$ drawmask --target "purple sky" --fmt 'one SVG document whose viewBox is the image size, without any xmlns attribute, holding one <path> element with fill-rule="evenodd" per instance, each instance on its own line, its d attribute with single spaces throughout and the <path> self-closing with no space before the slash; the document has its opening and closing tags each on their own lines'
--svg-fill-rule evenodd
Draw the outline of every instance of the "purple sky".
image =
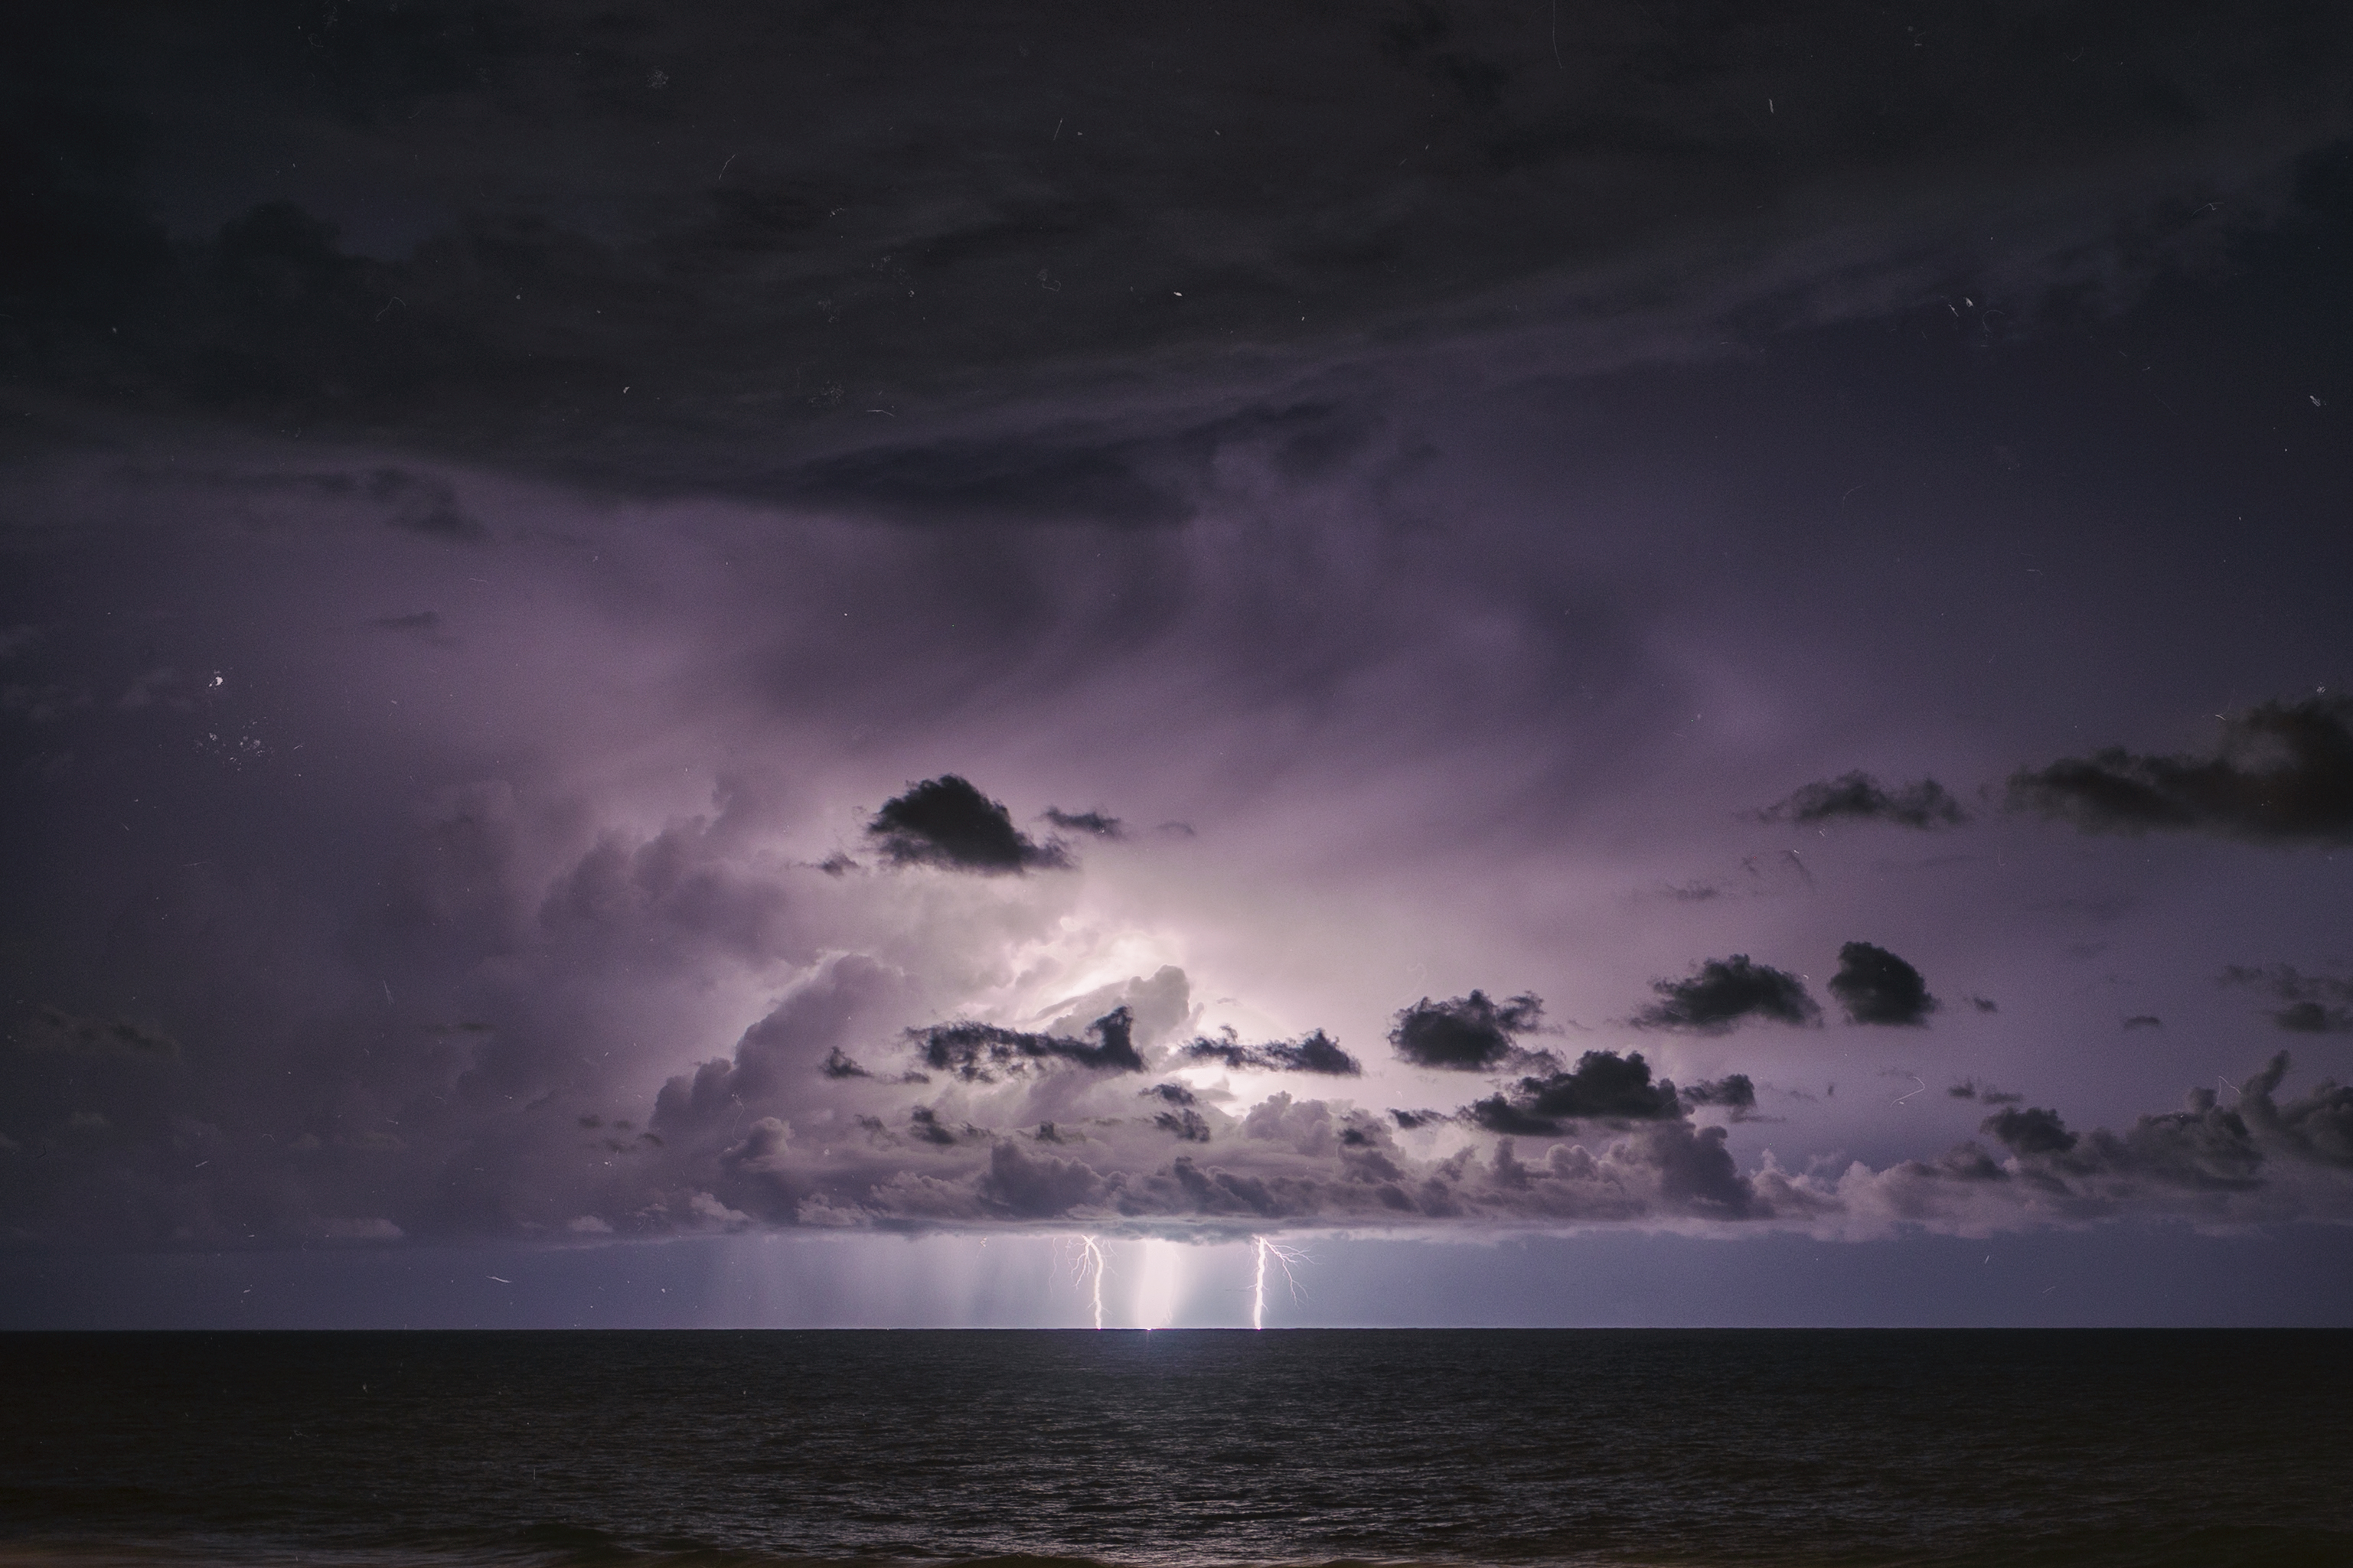
<svg viewBox="0 0 2353 1568">
<path fill-rule="evenodd" d="M 1083 1321 L 1075 1237 L 1107 1249 L 1114 1321 L 1246 1321 L 1254 1237 L 1307 1249 L 1290 1321 L 2339 1321 L 2353 1189 L 2353 667 L 2348 625 L 2353 139 L 2347 23 L 2318 6 L 2257 7 L 2220 35 L 2203 6 L 1691 8 L 1636 5 L 1354 11 L 870 6 L 796 13 L 289 4 L 197 26 L 174 8 L 109 7 L 8 22 L 9 229 L 39 236 L 0 275 L 1 1247 L 36 1321 L 232 1321 L 199 1300 L 254 1271 L 306 1322 L 385 1321 L 386 1269 L 545 1279 L 529 1321 L 612 1279 L 670 1279 L 632 1321 Z M 2111 1259 L 2057 1319 L 2038 1275 L 1956 1289 L 1956 1257 Z M 412 1291 L 417 1321 L 510 1321 L 496 1309 Z M 2224 1250 L 2240 1294 L 2200 1294 Z"/>
</svg>

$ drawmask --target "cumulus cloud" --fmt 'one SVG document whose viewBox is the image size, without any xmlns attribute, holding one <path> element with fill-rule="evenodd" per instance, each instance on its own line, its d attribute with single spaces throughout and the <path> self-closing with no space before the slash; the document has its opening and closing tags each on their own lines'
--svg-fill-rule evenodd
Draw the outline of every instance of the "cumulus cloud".
<svg viewBox="0 0 2353 1568">
<path fill-rule="evenodd" d="M 2115 747 L 2013 773 L 2008 784 L 2010 804 L 2094 832 L 2197 831 L 2273 844 L 2353 842 L 2353 699 L 2317 695 L 2293 701 L 2269 701 L 2226 719 L 2221 746 L 2211 757 L 2145 755 Z"/>
<path fill-rule="evenodd" d="M 1516 994 L 1498 1004 L 1475 988 L 1468 995 L 1434 1003 L 1427 996 L 1399 1012 L 1388 1037 L 1399 1058 L 1420 1067 L 1469 1071 L 1487 1069 L 1503 1063 L 1515 1051 L 1515 1037 L 1539 1028 L 1543 1008 L 1541 999 L 1531 994 Z"/>
<path fill-rule="evenodd" d="M 989 1082 L 1003 1075 L 1019 1075 L 1039 1065 L 1061 1060 L 1096 1071 L 1143 1072 L 1146 1066 L 1133 1044 L 1134 1014 L 1122 1006 L 1089 1024 L 1083 1038 L 1021 1031 L 966 1020 L 908 1030 L 908 1037 L 919 1047 L 923 1065 L 972 1081 Z"/>
<path fill-rule="evenodd" d="M 1761 821 L 1809 825 L 1841 821 L 1880 821 L 1922 829 L 1958 825 L 1967 819 L 1957 801 L 1937 781 L 1925 778 L 1890 791 L 1871 775 L 1856 770 L 1833 780 L 1811 782 L 1757 815 Z"/>
<path fill-rule="evenodd" d="M 2255 1224 L 2344 1215 L 2353 1194 L 2353 1091 L 2327 1079 L 2284 1102 L 2277 1097 L 2290 1062 L 2283 1052 L 2233 1091 L 2231 1104 L 2212 1089 L 2192 1089 L 2179 1111 L 2143 1115 L 2123 1131 L 2073 1131 L 2055 1110 L 2004 1108 L 1981 1125 L 2009 1155 L 2000 1159 L 1972 1141 L 1933 1161 L 1906 1161 L 1875 1171 L 1856 1163 L 1841 1173 L 1788 1173 L 1769 1164 L 1755 1179 L 1757 1199 L 1785 1216 L 1810 1214 L 1833 1232 L 1883 1235 L 1889 1227 L 1912 1224 L 1978 1235 L 2037 1222 L 2079 1224 L 2124 1215 L 2168 1215 L 2216 1224 Z"/>
<path fill-rule="evenodd" d="M 1684 1114 L 1673 1083 L 1662 1079 L 1653 1084 L 1651 1068 L 1639 1051 L 1622 1057 L 1608 1050 L 1584 1052 L 1573 1069 L 1524 1077 L 1514 1086 L 1467 1107 L 1464 1116 L 1491 1131 L 1534 1136 L 1556 1136 L 1567 1123 L 1582 1121 L 1632 1121 L 1673 1119 Z"/>
<path fill-rule="evenodd" d="M 1867 942 L 1852 942 L 1841 945 L 1839 970 L 1827 985 L 1844 1007 L 1852 1023 L 1869 1025 L 1922 1026 L 1940 1004 L 1929 994 L 1918 971 L 1893 952 Z"/>
<path fill-rule="evenodd" d="M 1715 1080 L 1700 1080 L 1685 1086 L 1680 1090 L 1683 1100 L 1694 1106 L 1724 1108 L 1728 1110 L 1735 1121 L 1746 1120 L 1754 1112 L 1757 1102 L 1754 1082 L 1747 1075 L 1735 1073 Z"/>
<path fill-rule="evenodd" d="M 2284 1005 L 2268 1013 L 2275 1026 L 2289 1032 L 2312 1034 L 2353 1033 L 2353 979 L 2329 974 L 2306 974 L 2290 965 L 2250 966 L 2228 965 L 2218 979 L 2221 984 L 2261 990 Z"/>
<path fill-rule="evenodd" d="M 1979 1130 L 1992 1134 L 2016 1152 L 2029 1155 L 2073 1150 L 2079 1141 L 2077 1135 L 2066 1130 L 2056 1111 L 2038 1108 L 2006 1109 L 1986 1119 Z"/>
<path fill-rule="evenodd" d="M 1651 984 L 1660 1000 L 1634 1015 L 1633 1022 L 1640 1026 L 1719 1033 L 1754 1017 L 1797 1026 L 1819 1021 L 1820 1009 L 1798 975 L 1753 962 L 1744 953 L 1702 962 L 1689 977 L 1680 980 L 1660 979 Z"/>
<path fill-rule="evenodd" d="M 887 800 L 866 827 L 884 857 L 896 866 L 922 865 L 986 874 L 1018 873 L 1032 869 L 1068 869 L 1071 858 L 1058 844 L 1034 842 L 1014 826 L 1006 805 L 989 799 L 961 776 L 947 774 L 912 785 L 905 794 Z"/>
<path fill-rule="evenodd" d="M 1243 1044 L 1230 1029 L 1219 1038 L 1197 1037 L 1183 1047 L 1182 1056 L 1191 1061 L 1216 1061 L 1236 1070 L 1288 1071 L 1351 1077 L 1362 1074 L 1362 1065 L 1318 1028 L 1294 1041 L 1277 1040 L 1260 1044 Z"/>
</svg>

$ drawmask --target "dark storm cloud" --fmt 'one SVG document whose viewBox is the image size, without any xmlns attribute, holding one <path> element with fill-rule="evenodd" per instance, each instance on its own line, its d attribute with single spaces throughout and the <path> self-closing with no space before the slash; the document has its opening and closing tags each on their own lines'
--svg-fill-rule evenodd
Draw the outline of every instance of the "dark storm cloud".
<svg viewBox="0 0 2353 1568">
<path fill-rule="evenodd" d="M 1209 1125 L 1198 1110 L 1187 1108 L 1155 1113 L 1152 1120 L 1155 1126 L 1173 1134 L 1181 1142 L 1210 1142 L 1212 1136 Z"/>
<path fill-rule="evenodd" d="M 1221 1038 L 1196 1037 L 1183 1048 L 1183 1056 L 1189 1060 L 1216 1060 L 1235 1070 L 1289 1071 L 1339 1076 L 1360 1076 L 1362 1065 L 1318 1028 L 1295 1041 L 1278 1040 L 1258 1044 L 1242 1044 L 1229 1029 Z"/>
<path fill-rule="evenodd" d="M 1418 1066 L 1463 1071 L 1483 1070 L 1504 1062 L 1516 1048 L 1514 1037 L 1538 1028 L 1543 1011 L 1541 999 L 1531 994 L 1515 994 L 1498 1005 L 1475 989 L 1467 995 L 1436 1003 L 1426 997 L 1398 1013 L 1388 1037 L 1400 1058 Z"/>
<path fill-rule="evenodd" d="M 1891 791 L 1863 772 L 1851 772 L 1834 780 L 1810 783 L 1757 814 L 1760 820 L 1808 825 L 1845 820 L 1883 821 L 1922 829 L 1957 825 L 1967 819 L 1957 802 L 1937 781 L 1926 778 Z"/>
<path fill-rule="evenodd" d="M 2322 1079 L 2305 1093 L 2282 1104 L 2274 1097 L 2290 1066 L 2290 1057 L 2283 1050 L 2242 1089 L 2238 1110 L 2242 1119 L 2257 1132 L 2282 1140 L 2295 1155 L 2311 1163 L 2340 1170 L 2353 1170 L 2353 1085 L 2339 1085 L 2333 1079 Z"/>
<path fill-rule="evenodd" d="M 1754 963 L 1743 953 L 1725 960 L 1705 960 L 1685 980 L 1656 980 L 1651 986 L 1662 999 L 1634 1015 L 1633 1022 L 1640 1026 L 1720 1032 L 1753 1017 L 1798 1026 L 1819 1021 L 1820 1009 L 1798 975 Z"/>
<path fill-rule="evenodd" d="M 121 406 L 197 411 L 263 430 L 377 431 L 398 446 L 558 468 L 645 489 L 723 489 L 911 519 L 1017 516 L 1154 523 L 1183 515 L 1201 468 L 1182 445 L 1033 416 L 1027 439 L 906 427 L 914 413 L 1038 402 L 1054 385 L 1233 405 L 1237 380 L 1269 388 L 1369 341 L 1408 344 L 1509 316 L 1556 331 L 1588 362 L 1678 352 L 1739 330 L 1863 314 L 1982 280 L 2025 307 L 2057 287 L 2119 293 L 2211 239 L 2211 211 L 2263 212 L 2266 177 L 2344 129 L 2345 18 L 2285 0 L 2239 11 L 2226 35 L 2194 4 L 1997 5 L 1929 21 L 1861 5 L 1768 5 L 1733 28 L 1632 3 L 1579 6 L 1539 26 L 1514 8 L 1202 9 L 1139 16 L 883 4 L 794 28 L 739 8 L 385 4 L 211 12 L 17 9 L 4 44 L 8 230 L 25 236 L 0 270 L 12 379 Z M 1345 436 L 1283 437 L 1286 466 L 1329 461 Z M 426 505 L 415 525 L 462 537 L 461 513 Z"/>
<path fill-rule="evenodd" d="M 2218 981 L 2223 985 L 2258 988 L 2284 1005 L 2268 1014 L 2278 1028 L 2297 1033 L 2353 1033 L 2353 981 L 2340 976 L 2303 973 L 2291 965 L 2257 966 L 2227 965 Z"/>
<path fill-rule="evenodd" d="M 976 1138 L 980 1136 L 976 1129 L 966 1126 L 961 1134 L 950 1129 L 941 1121 L 935 1109 L 918 1105 L 909 1111 L 910 1134 L 918 1141 L 938 1146 L 952 1147 L 964 1138 Z"/>
<path fill-rule="evenodd" d="M 1103 1178 L 1082 1161 L 1027 1152 L 1018 1143 L 1004 1142 L 991 1148 L 988 1168 L 976 1189 L 981 1201 L 994 1212 L 1018 1219 L 1047 1219 L 1068 1214 L 1072 1208 L 1099 1201 L 1107 1187 Z"/>
<path fill-rule="evenodd" d="M 1725 1108 L 1736 1121 L 1746 1120 L 1757 1105 L 1756 1092 L 1752 1079 L 1746 1074 L 1730 1074 L 1718 1080 L 1702 1080 L 1683 1086 L 1680 1091 L 1682 1098 L 1691 1105 Z"/>
<path fill-rule="evenodd" d="M 839 1079 L 871 1078 L 871 1072 L 854 1060 L 837 1045 L 830 1049 L 820 1069 L 827 1078 Z"/>
<path fill-rule="evenodd" d="M 2076 1134 L 2067 1130 L 2056 1111 L 2037 1108 L 2017 1109 L 2006 1109 L 1986 1119 L 1979 1129 L 1992 1134 L 2011 1150 L 2023 1155 L 2072 1151 L 2079 1141 Z"/>
<path fill-rule="evenodd" d="M 908 1030 L 908 1038 L 921 1046 L 923 1065 L 966 1080 L 991 1081 L 997 1074 L 1021 1074 L 1032 1065 L 1060 1060 L 1097 1071 L 1142 1072 L 1146 1068 L 1132 1040 L 1134 1016 L 1127 1007 L 1120 1007 L 1089 1024 L 1084 1038 L 1018 1031 L 982 1023 L 959 1022 Z"/>
<path fill-rule="evenodd" d="M 1068 869 L 1071 863 L 1068 854 L 1053 842 L 1040 845 L 1017 830 L 1005 805 L 988 799 L 964 778 L 950 774 L 913 784 L 906 793 L 885 802 L 866 827 L 885 858 L 899 866 L 923 865 L 987 874 L 1018 873 L 1031 869 Z"/>
<path fill-rule="evenodd" d="M 1072 813 L 1050 806 L 1041 816 L 1054 826 L 1069 831 L 1084 832 L 1104 838 L 1116 839 L 1125 837 L 1125 830 L 1120 819 L 1097 811 Z"/>
<path fill-rule="evenodd" d="M 1861 11 L 1760 22 L 1928 79 L 1888 113 L 1828 66 L 1753 132 L 1753 37 L 1588 9 L 1564 73 L 1525 16 L 1242 16 L 1254 43 L 1158 49 L 1168 18 L 1063 17 L 1021 56 L 1022 17 L 869 7 L 821 37 L 663 11 L 450 13 L 417 2 L 284 27 L 154 9 L 153 33 L 27 13 L 0 26 L 86 32 L 73 100 L 37 79 L 42 49 L 0 49 L 31 241 L 0 257 L 0 378 L 43 417 L 0 420 L 11 451 L 69 402 L 93 440 L 207 425 L 292 442 L 345 436 L 366 455 L 150 493 L 294 517 L 244 608 L 195 574 L 146 604 L 275 627 L 332 578 L 368 580 L 331 622 L 349 649 L 279 781 L 152 763 L 189 734 L 95 728 L 0 771 L 13 791 L 53 762 L 116 766 L 185 825 L 169 843 L 76 775 L 51 796 L 121 844 L 9 932 L 11 973 L 60 971 L 61 1040 L 168 1029 L 186 1051 L 21 1047 L 0 1052 L 0 1237 L 195 1247 L 318 1237 L 661 1235 L 750 1226 L 1454 1224 L 1774 1218 L 1841 1212 L 1832 1172 L 1762 1196 L 1722 1133 L 1668 1113 L 1676 1091 L 1525 1050 L 1536 998 L 1426 1000 L 1398 1016 L 1408 1062 L 1525 1075 L 1497 1100 L 1547 1129 L 1526 1163 L 1472 1119 L 1280 1097 L 1234 1113 L 1133 1095 L 1198 1020 L 1092 998 L 1029 1014 L 990 975 L 1096 973 L 1024 900 L 1078 895 L 1075 879 L 876 875 L 745 805 L 671 819 L 709 756 L 776 763 L 806 805 L 873 800 L 932 763 L 885 747 L 954 712 L 1030 805 L 1098 787 L 1034 758 L 1119 756 L 1145 721 L 1192 742 L 1191 713 L 1119 658 L 1176 604 L 1234 606 L 1161 655 L 1224 710 L 1280 700 L 1331 717 L 1298 765 L 1353 770 L 1370 752 L 1332 692 L 1369 692 L 1387 763 L 1411 757 L 1425 699 L 1458 733 L 1569 689 L 1567 643 L 1486 644 L 1419 689 L 1431 637 L 1526 607 L 1429 573 L 1378 506 L 1347 511 L 1332 549 L 1350 564 L 1400 549 L 1361 594 L 1211 530 L 1168 530 L 1218 484 L 1374 468 L 1386 448 L 1374 344 L 1476 331 L 1509 299 L 1554 332 L 1495 375 L 1683 353 L 1904 298 L 1978 265 L 1955 234 L 2031 184 L 2081 247 L 1990 224 L 2040 280 L 2113 271 L 2116 216 L 2241 188 L 2309 132 L 2295 70 L 2265 77 L 2291 133 L 2249 147 L 2200 59 L 2137 58 L 2143 76 L 2191 76 L 2206 120 L 2135 142 L 2095 79 L 2035 54 L 2024 117 L 1979 119 L 1950 62 Z M 867 862 L 1010 873 L 1064 862 L 969 784 L 941 777 L 884 805 Z M 643 521 L 605 488 L 716 490 L 901 522 L 1103 521 L 1120 531 L 975 541 L 715 509 Z M 76 700 L 113 724 L 214 712 L 174 648 L 74 694 L 12 680 L 0 704 L 47 724 Z M 1212 788 L 1133 806 L 1200 820 L 1202 865 L 1311 797 L 1270 782 L 1254 826 Z M 1213 1056 L 1349 1092 L 1356 1061 L 1320 1032 Z M 2339 1102 L 2310 1095 L 2246 1121 L 2249 1147 L 2327 1149 Z M 693 577 L 684 538 L 705 525 L 738 541 L 743 598 Z M 335 174 L 274 208 L 251 189 L 253 151 Z M 110 604 L 137 552 L 107 541 L 71 563 Z M 554 470 L 596 482 L 538 504 L 490 468 Z M 2187 37 L 2186 10 L 2101 14 L 2137 39 Z M 1702 1028 L 1773 1013 L 1695 994 L 1670 997 Z M 482 662 L 449 675 L 424 616 L 445 612 Z M 332 650 L 298 630 L 242 645 L 296 667 Z M 1512 565 L 1551 625 L 1560 577 L 1532 556 Z M 1739 1116 L 1755 1089 L 1738 1075 L 1681 1094 Z M 703 637 L 776 675 L 754 699 Z M 599 609 L 561 618 L 575 556 Z M 1115 818 L 1054 809 L 1046 824 L 1103 837 Z M 344 676 L 391 668 L 397 714 Z M 213 113 L 251 117 L 216 147 L 188 129 Z M 48 836 L 37 815 L 9 843 L 10 874 Z M 39 610 L 62 640 L 100 600 Z M 2022 52 L 2009 11 L 1967 23 Z M 552 667 L 500 689 L 508 653 Z M 643 54 L 673 77 L 649 97 Z"/>
<path fill-rule="evenodd" d="M 1623 1057 L 1609 1051 L 1586 1051 L 1572 1069 L 1525 1077 L 1509 1089 L 1467 1107 L 1464 1115 L 1485 1130 L 1504 1133 L 1554 1137 L 1564 1131 L 1564 1124 L 1579 1121 L 1632 1121 L 1676 1119 L 1684 1114 L 1673 1083 L 1663 1079 L 1652 1083 L 1651 1068 L 1639 1051 Z"/>
<path fill-rule="evenodd" d="M 1839 972 L 1828 982 L 1828 987 L 1845 1008 L 1852 1023 L 1867 1025 L 1922 1026 L 1940 1004 L 1928 991 L 1918 971 L 1895 954 L 1868 942 L 1852 942 L 1841 946 Z"/>
<path fill-rule="evenodd" d="M 2055 1111 L 2037 1108 L 2003 1110 L 1982 1124 L 2019 1158 L 2021 1174 L 2049 1186 L 2071 1189 L 2079 1195 L 2112 1197 L 2133 1189 L 2117 1184 L 2153 1183 L 2196 1191 L 2253 1193 L 2282 1174 L 2280 1164 L 2322 1173 L 2353 1171 L 2353 1089 L 2324 1079 L 2304 1093 L 2282 1103 L 2276 1095 L 2291 1063 L 2284 1051 L 2236 1090 L 2236 1104 L 2225 1106 L 2212 1089 L 2192 1089 L 2182 1111 L 2141 1117 L 2122 1134 L 2101 1129 L 2080 1135 L 2068 1129 Z"/>
<path fill-rule="evenodd" d="M 2017 773 L 2009 781 L 2010 804 L 2094 831 L 2192 830 L 2274 844 L 2353 842 L 2353 699 L 2317 695 L 2298 700 L 2266 702 L 2225 720 L 2221 746 L 2210 757 L 2140 755 L 2117 747 Z"/>
</svg>

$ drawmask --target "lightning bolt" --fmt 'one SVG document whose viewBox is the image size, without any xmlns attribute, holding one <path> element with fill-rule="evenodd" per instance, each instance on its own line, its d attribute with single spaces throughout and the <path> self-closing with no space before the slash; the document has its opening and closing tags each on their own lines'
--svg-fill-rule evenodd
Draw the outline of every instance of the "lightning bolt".
<svg viewBox="0 0 2353 1568">
<path fill-rule="evenodd" d="M 1252 1307 L 1252 1328 L 1262 1331 L 1268 1267 L 1270 1258 L 1281 1268 L 1295 1300 L 1298 1294 L 1295 1278 L 1292 1273 L 1291 1264 L 1303 1260 L 1303 1254 L 1262 1236 L 1252 1237 L 1255 1254 Z"/>
<path fill-rule="evenodd" d="M 1106 1268 L 1105 1258 L 1096 1239 L 1090 1235 L 1078 1237 L 1079 1250 L 1075 1262 L 1075 1272 L 1080 1281 L 1091 1288 L 1093 1329 L 1100 1331 L 1103 1326 L 1103 1281 Z"/>
</svg>

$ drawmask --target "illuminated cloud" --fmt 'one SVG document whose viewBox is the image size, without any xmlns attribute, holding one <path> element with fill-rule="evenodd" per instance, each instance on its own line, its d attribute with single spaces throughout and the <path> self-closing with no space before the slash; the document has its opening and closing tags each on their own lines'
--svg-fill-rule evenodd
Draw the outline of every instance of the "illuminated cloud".
<svg viewBox="0 0 2353 1568">
<path fill-rule="evenodd" d="M 2353 996 L 2327 973 L 2353 710 L 2328 694 L 2242 706 L 2339 677 L 2350 463 L 2316 322 L 2342 306 L 2350 19 L 2307 5 L 2224 29 L 2194 5 L 2115 7 L 2080 37 L 2037 6 L 1998 5 L 1922 35 L 1836 4 L 1663 52 L 1656 17 L 1620 1 L 1543 14 L 1278 8 L 1221 28 L 1172 11 L 1031 26 L 983 8 L 766 31 L 628 0 L 594 23 L 524 0 L 496 28 L 425 25 L 417 3 L 306 31 L 160 7 L 137 29 L 68 6 L 11 35 L 17 247 L 0 266 L 0 819 L 10 823 L 0 889 L 0 1248 L 580 1247 L 773 1229 L 1082 1233 L 1138 1243 L 1324 1229 L 1774 1226 L 1847 1237 L 2164 1219 L 2217 1227 L 2347 1215 L 2340 1090 L 2253 1079 L 2216 1016 L 2336 1039 Z M 2161 713 L 2234 712 L 2214 753 L 2098 750 Z M 2143 1117 L 2139 1070 L 2157 1058 L 2220 1098 Z M 1827 992 L 1746 952 L 1821 964 L 1853 931 L 1899 932 L 1904 955 L 1850 942 Z M 2238 1002 L 2209 983 L 2226 954 L 2295 954 L 2237 980 Z M 1960 791 L 2028 760 L 2003 814 Z"/>
</svg>

